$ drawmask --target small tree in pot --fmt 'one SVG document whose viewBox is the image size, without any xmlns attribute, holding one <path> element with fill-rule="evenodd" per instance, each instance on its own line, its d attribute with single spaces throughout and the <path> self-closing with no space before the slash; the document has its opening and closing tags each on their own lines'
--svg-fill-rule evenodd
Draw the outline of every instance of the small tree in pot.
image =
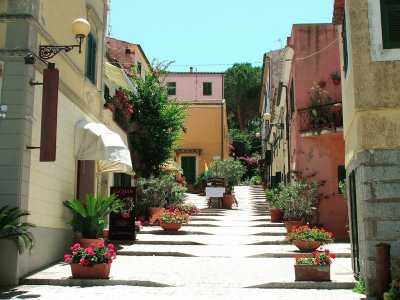
<svg viewBox="0 0 400 300">
<path fill-rule="evenodd" d="M 240 162 L 231 157 L 221 160 L 215 161 L 211 163 L 210 168 L 213 176 L 218 177 L 224 178 L 225 182 L 225 187 L 226 191 L 225 194 L 229 197 L 224 197 L 222 204 L 223 208 L 232 208 L 234 197 L 233 192 L 234 186 L 239 184 L 242 177 L 246 171 L 246 169 Z"/>
<path fill-rule="evenodd" d="M 275 188 L 271 188 L 273 189 L 269 189 L 265 190 L 265 193 L 267 201 L 269 201 L 269 208 L 271 220 L 271 222 L 279 222 L 281 221 L 283 217 L 284 207 L 284 203 L 283 199 L 279 197 L 279 189 Z"/>
</svg>

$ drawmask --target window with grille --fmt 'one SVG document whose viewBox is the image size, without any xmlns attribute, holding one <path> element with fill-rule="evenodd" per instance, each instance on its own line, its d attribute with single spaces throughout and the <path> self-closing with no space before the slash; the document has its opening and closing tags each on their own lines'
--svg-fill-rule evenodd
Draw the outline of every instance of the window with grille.
<svg viewBox="0 0 400 300">
<path fill-rule="evenodd" d="M 400 48 L 400 1 L 396 0 L 380 0 L 381 8 L 381 16 L 382 28 L 383 48 L 386 49 Z"/>
</svg>

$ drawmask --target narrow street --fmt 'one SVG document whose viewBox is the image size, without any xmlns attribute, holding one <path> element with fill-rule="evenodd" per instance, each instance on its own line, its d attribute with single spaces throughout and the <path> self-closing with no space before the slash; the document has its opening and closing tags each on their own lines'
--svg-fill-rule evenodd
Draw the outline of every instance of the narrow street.
<svg viewBox="0 0 400 300">
<path fill-rule="evenodd" d="M 60 263 L 22 279 L 22 285 L 13 290 L 1 294 L 0 299 L 12 299 L 38 297 L 49 299 L 65 299 L 79 295 L 79 299 L 103 299 L 116 295 L 120 298 L 131 297 L 146 299 L 153 299 L 167 296 L 172 299 L 184 297 L 188 299 L 289 299 L 359 299 L 363 296 L 350 291 L 353 285 L 350 255 L 350 247 L 348 243 L 331 244 L 328 248 L 338 256 L 333 262 L 331 270 L 331 282 L 294 282 L 293 257 L 297 252 L 296 248 L 285 241 L 286 231 L 282 223 L 270 223 L 267 211 L 267 205 L 261 187 L 236 187 L 236 197 L 239 205 L 231 210 L 207 208 L 206 197 L 189 194 L 187 201 L 195 203 L 201 210 L 200 214 L 192 217 L 192 221 L 175 234 L 168 234 L 155 226 L 146 226 L 138 235 L 137 241 L 131 245 L 121 245 L 117 248 L 119 255 L 112 265 L 110 280 L 78 280 L 70 279 L 70 266 Z"/>
</svg>

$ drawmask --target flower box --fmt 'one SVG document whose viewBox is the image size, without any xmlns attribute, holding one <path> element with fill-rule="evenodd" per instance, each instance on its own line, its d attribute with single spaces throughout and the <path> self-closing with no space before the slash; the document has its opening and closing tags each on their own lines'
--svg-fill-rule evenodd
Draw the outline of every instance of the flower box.
<svg viewBox="0 0 400 300">
<path fill-rule="evenodd" d="M 330 265 L 314 265 L 300 264 L 296 264 L 294 265 L 295 275 L 295 280 L 298 281 L 329 281 L 330 279 Z"/>
</svg>

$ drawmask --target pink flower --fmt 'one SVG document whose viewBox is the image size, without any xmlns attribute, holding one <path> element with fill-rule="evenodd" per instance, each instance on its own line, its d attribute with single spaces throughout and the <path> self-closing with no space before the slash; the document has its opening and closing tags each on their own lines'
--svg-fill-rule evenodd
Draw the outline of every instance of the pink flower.
<svg viewBox="0 0 400 300">
<path fill-rule="evenodd" d="M 82 257 L 79 261 L 80 264 L 84 265 L 85 259 L 83 258 Z"/>
<path fill-rule="evenodd" d="M 97 244 L 95 243 L 91 243 L 90 247 L 91 246 L 93 248 L 97 246 Z"/>
<path fill-rule="evenodd" d="M 114 248 L 114 245 L 110 243 L 110 244 L 107 245 L 107 247 L 111 250 L 115 249 Z"/>
<path fill-rule="evenodd" d="M 104 243 L 100 243 L 97 245 L 101 248 L 105 247 L 104 246 Z"/>
<path fill-rule="evenodd" d="M 77 243 L 73 245 L 74 249 L 76 249 L 82 246 L 78 243 Z"/>
<path fill-rule="evenodd" d="M 92 257 L 93 255 L 94 257 L 95 252 L 92 250 L 91 249 L 88 253 L 88 255 Z"/>
<path fill-rule="evenodd" d="M 108 260 L 108 262 L 106 263 L 111 264 L 112 262 L 112 260 Z"/>
<path fill-rule="evenodd" d="M 111 253 L 109 252 L 105 252 L 104 255 L 105 257 L 109 258 L 111 255 Z"/>
<path fill-rule="evenodd" d="M 325 253 L 328 254 L 330 253 L 329 249 L 325 249 Z"/>
<path fill-rule="evenodd" d="M 316 257 L 318 258 L 315 258 L 315 261 L 317 264 L 320 263 L 320 258 Z"/>
<path fill-rule="evenodd" d="M 85 259 L 83 265 L 87 266 L 89 263 L 89 261 Z"/>
<path fill-rule="evenodd" d="M 116 253 L 114 251 L 113 255 L 113 259 L 117 258 L 116 257 Z"/>
<path fill-rule="evenodd" d="M 89 252 L 93 250 L 92 249 L 91 247 L 88 247 L 84 249 L 85 252 Z"/>
<path fill-rule="evenodd" d="M 336 257 L 336 255 L 332 253 L 331 256 L 332 259 L 335 259 Z"/>
<path fill-rule="evenodd" d="M 73 255 L 77 255 L 79 253 L 77 251 L 73 251 L 72 253 Z"/>
<path fill-rule="evenodd" d="M 70 262 L 70 254 L 65 254 L 64 257 L 64 261 L 66 262 Z"/>
</svg>

